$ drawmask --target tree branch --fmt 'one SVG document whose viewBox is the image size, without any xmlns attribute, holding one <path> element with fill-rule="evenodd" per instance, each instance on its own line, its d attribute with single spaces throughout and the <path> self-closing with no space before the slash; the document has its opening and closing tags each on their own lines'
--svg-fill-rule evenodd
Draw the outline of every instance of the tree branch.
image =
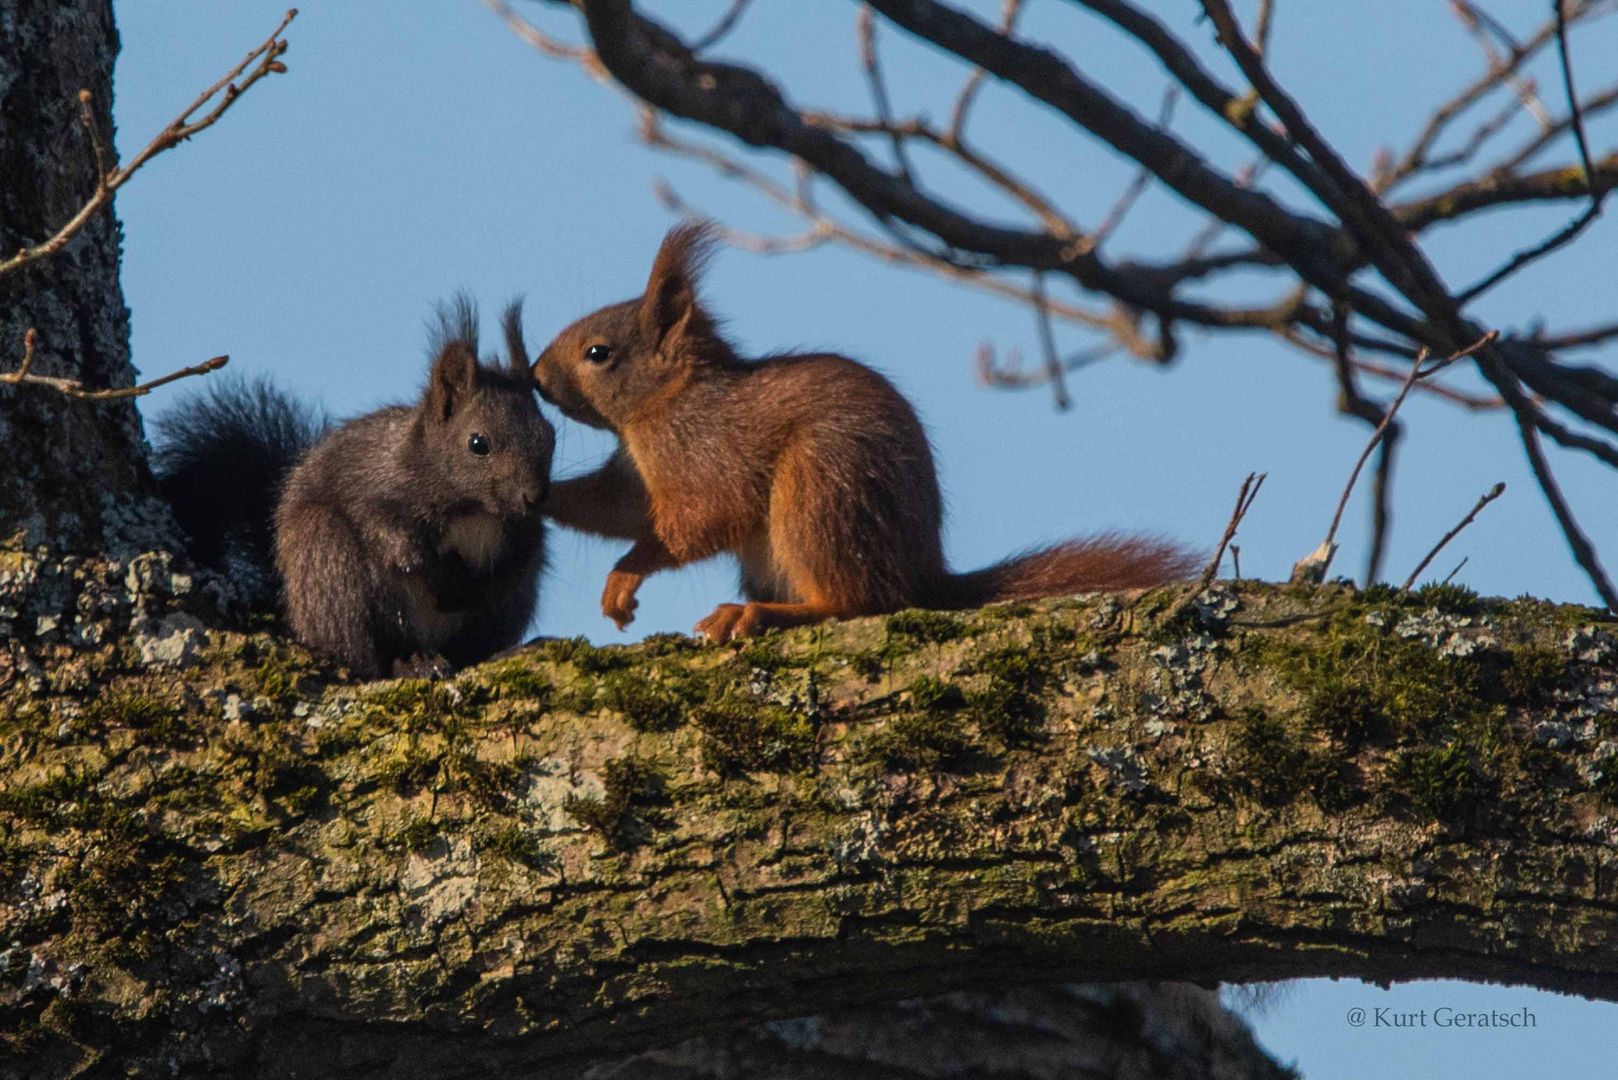
<svg viewBox="0 0 1618 1080">
<path fill-rule="evenodd" d="M 1618 999 L 1618 879 L 1602 870 L 1611 763 L 1596 737 L 1573 736 L 1548 755 L 1535 732 L 1618 707 L 1618 625 L 1582 610 L 1485 601 L 1462 616 L 1395 595 L 1242 586 L 1188 627 L 1166 618 L 1175 592 L 834 623 L 725 649 L 669 637 L 624 650 L 553 641 L 442 683 L 345 684 L 268 637 L 204 632 L 185 677 L 155 674 L 115 649 L 95 669 L 95 686 L 19 679 L 0 701 L 23 738 L 1 775 L 0 925 L 17 979 L 0 988 L 0 1023 L 30 1076 L 152 1068 L 197 1076 L 461 1077 L 545 1072 L 749 1022 L 905 997 L 1042 981 L 1241 980 L 1312 976 L 1491 979 Z M 3 650 L 25 671 L 53 647 L 22 636 Z"/>
</svg>

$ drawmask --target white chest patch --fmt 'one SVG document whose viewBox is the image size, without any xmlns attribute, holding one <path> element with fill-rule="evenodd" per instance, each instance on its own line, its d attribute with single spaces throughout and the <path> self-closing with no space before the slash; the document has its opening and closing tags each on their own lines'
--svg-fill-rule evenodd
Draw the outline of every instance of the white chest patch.
<svg viewBox="0 0 1618 1080">
<path fill-rule="evenodd" d="M 453 520 L 446 530 L 441 545 L 441 550 L 456 552 L 476 569 L 487 569 L 497 561 L 504 545 L 504 528 L 500 519 L 485 513 L 459 517 Z"/>
</svg>

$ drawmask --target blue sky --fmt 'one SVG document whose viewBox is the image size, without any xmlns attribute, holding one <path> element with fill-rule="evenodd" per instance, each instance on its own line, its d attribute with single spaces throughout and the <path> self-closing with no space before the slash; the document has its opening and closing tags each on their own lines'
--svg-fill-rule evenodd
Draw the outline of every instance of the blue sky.
<svg viewBox="0 0 1618 1080">
<path fill-rule="evenodd" d="M 403 4 L 354 0 L 308 5 L 291 30 L 290 74 L 258 87 L 213 130 L 155 162 L 119 195 L 136 363 L 148 377 L 225 351 L 241 374 L 263 373 L 347 416 L 414 395 L 424 376 L 424 322 L 434 302 L 464 287 L 492 314 L 513 294 L 526 294 L 528 335 L 535 349 L 578 314 L 637 293 L 670 216 L 650 194 L 653 178 L 666 177 L 692 204 L 738 225 L 781 233 L 797 227 L 752 194 L 635 142 L 633 113 L 619 95 L 518 42 L 477 0 Z M 1269 478 L 1239 537 L 1245 573 L 1277 579 L 1320 541 L 1366 428 L 1337 416 L 1328 368 L 1263 338 L 1183 334 L 1181 359 L 1167 370 L 1116 358 L 1072 377 L 1073 410 L 1059 414 L 1045 392 L 988 391 L 972 375 L 979 341 L 1036 352 L 1035 326 L 1022 308 L 831 248 L 775 259 L 729 250 L 715 262 L 706 293 L 745 352 L 810 347 L 843 351 L 883 369 L 914 401 L 931 430 L 951 511 L 946 548 L 957 567 L 971 568 L 1033 543 L 1113 526 L 1158 531 L 1204 547 L 1218 538 L 1243 475 L 1268 470 Z M 1514 1077 L 1530 1063 L 1565 1077 L 1605 1075 L 1618 1039 L 1611 1005 L 1576 1005 L 1520 990 L 1304 984 L 1258 1021 L 1267 1043 L 1315 1077 L 1360 1076 L 1369 1065 L 1399 1062 L 1420 1076 Z M 1509 488 L 1433 565 L 1437 577 L 1466 557 L 1458 579 L 1486 593 L 1595 601 L 1528 474 L 1508 419 L 1418 398 L 1410 402 L 1386 573 L 1399 581 L 1495 480 Z M 1364 165 L 1381 144 L 1407 145 L 1425 110 L 1479 71 L 1478 53 L 1437 0 L 1283 3 L 1271 52 L 1279 74 L 1352 163 Z M 130 153 L 274 25 L 285 5 L 261 1 L 117 0 L 124 49 L 115 86 L 120 149 Z M 556 532 L 536 632 L 612 642 L 689 626 L 735 591 L 734 570 L 721 562 L 651 579 L 629 635 L 602 619 L 596 601 L 617 546 Z M 795 100 L 854 112 L 867 108 L 853 49 L 854 4 L 761 2 L 718 52 L 770 68 Z M 1113 154 L 991 85 L 971 129 L 980 143 L 1019 165 L 1083 223 L 1099 220 L 1133 170 Z M 1516 328 L 1542 314 L 1570 328 L 1614 317 L 1618 215 L 1610 211 L 1578 247 L 1487 296 L 1474 314 Z M 1413 1010 L 1466 993 L 1541 1009 L 1540 1028 L 1502 1042 L 1457 1032 L 1382 1039 L 1346 1028 L 1342 1004 L 1381 995 Z M 1057 45 L 1144 116 L 1156 113 L 1163 83 L 1150 61 L 1072 6 L 1033 0 L 1024 33 Z M 1432 234 L 1427 249 L 1452 283 L 1468 282 L 1573 213 L 1556 206 Z M 945 116 L 963 70 L 890 30 L 882 41 L 897 111 Z M 1618 474 L 1553 450 L 1565 491 L 1618 574 Z M 1154 188 L 1112 242 L 1112 254 L 1170 255 L 1198 225 L 1181 202 Z M 1618 18 L 1576 41 L 1582 86 L 1592 91 L 1618 78 Z M 942 162 L 921 158 L 928 185 L 965 205 L 1012 219 L 1012 211 Z M 1176 127 L 1228 170 L 1245 160 L 1238 145 L 1182 102 Z M 559 420 L 559 473 L 583 469 L 607 452 L 604 437 Z M 1360 573 L 1367 511 L 1362 492 L 1345 521 L 1337 571 Z M 724 0 L 673 0 L 649 6 L 688 31 L 709 25 Z M 1184 0 L 1153 5 L 1235 83 Z M 573 15 L 546 5 L 518 5 L 558 36 L 577 36 Z M 1548 5 L 1498 0 L 1491 8 L 1519 29 Z M 1554 65 L 1534 68 L 1552 111 L 1562 104 Z M 142 402 L 151 416 L 182 397 L 165 391 Z M 1598 148 L 1618 141 L 1609 119 L 1591 128 Z M 1274 288 L 1257 278 L 1237 288 L 1254 299 Z M 1082 332 L 1059 329 L 1064 349 L 1086 345 Z M 1614 348 L 1580 358 L 1614 367 Z M 1570 160 L 1562 145 L 1544 163 Z"/>
</svg>

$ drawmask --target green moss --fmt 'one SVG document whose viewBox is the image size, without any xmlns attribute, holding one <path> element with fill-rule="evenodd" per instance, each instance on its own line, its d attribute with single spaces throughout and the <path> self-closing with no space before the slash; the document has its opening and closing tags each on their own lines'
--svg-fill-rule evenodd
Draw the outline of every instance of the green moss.
<svg viewBox="0 0 1618 1080">
<path fill-rule="evenodd" d="M 808 767 L 814 761 L 817 731 L 812 717 L 774 705 L 762 705 L 732 693 L 714 703 L 696 706 L 689 714 L 690 722 L 703 734 L 702 757 L 705 765 L 722 776 L 734 777 L 753 771 L 789 771 Z"/>
<path fill-rule="evenodd" d="M 155 696 L 134 690 L 113 690 L 105 692 L 86 707 L 84 715 L 87 723 L 96 731 L 122 729 L 132 731 L 159 743 L 173 745 L 193 734 L 191 719 L 182 710 Z"/>
<path fill-rule="evenodd" d="M 892 717 L 885 726 L 868 737 L 865 744 L 865 753 L 887 769 L 898 771 L 952 769 L 965 763 L 975 748 L 962 716 L 956 711 L 931 712 L 911 711 Z"/>
<path fill-rule="evenodd" d="M 747 640 L 737 652 L 738 660 L 750 668 L 768 671 L 775 671 L 794 666 L 796 662 L 783 654 L 783 636 L 780 631 L 771 631 L 763 635 Z"/>
<path fill-rule="evenodd" d="M 477 679 L 485 689 L 490 699 L 495 701 L 520 702 L 544 706 L 548 703 L 554 688 L 549 678 L 534 669 L 525 661 L 519 658 L 490 664 L 477 669 Z"/>
<path fill-rule="evenodd" d="M 1500 685 L 1507 701 L 1517 704 L 1542 704 L 1553 700 L 1557 691 L 1568 687 L 1572 682 L 1568 657 L 1557 650 L 1533 644 L 1514 644 L 1507 647 L 1504 666 L 1499 672 Z"/>
<path fill-rule="evenodd" d="M 966 696 L 959 686 L 933 676 L 924 676 L 913 682 L 908 691 L 912 707 L 924 712 L 936 714 L 950 712 L 964 708 L 966 704 Z"/>
<path fill-rule="evenodd" d="M 123 808 L 101 806 L 88 815 L 76 815 L 75 826 L 84 830 L 77 859 L 62 864 L 53 885 L 63 896 L 72 924 L 71 932 L 82 941 L 98 943 L 121 962 L 137 962 L 151 958 L 163 940 L 163 933 L 185 909 L 170 899 L 186 885 L 190 868 L 182 854 L 133 812 Z M 71 842 L 66 836 L 57 842 Z"/>
<path fill-rule="evenodd" d="M 1324 733 L 1348 750 L 1355 750 L 1368 739 L 1379 737 L 1386 731 L 1387 722 L 1378 705 L 1376 696 L 1367 686 L 1339 678 L 1326 677 L 1314 682 L 1307 690 L 1300 709 L 1308 730 Z"/>
<path fill-rule="evenodd" d="M 634 663 L 634 656 L 626 649 L 610 649 L 593 645 L 585 637 L 580 637 L 546 642 L 543 647 L 544 654 L 553 661 L 572 664 L 581 674 L 596 675 L 626 667 Z"/>
<path fill-rule="evenodd" d="M 1278 637 L 1264 639 L 1255 650 L 1260 665 L 1302 694 L 1305 714 L 1333 737 L 1351 745 L 1355 739 L 1407 739 L 1446 728 L 1498 702 L 1497 660 L 1482 649 L 1468 656 L 1442 655 L 1417 638 L 1400 636 L 1388 630 L 1402 617 L 1399 611 L 1348 604 L 1333 614 L 1321 634 L 1297 639 Z"/>
<path fill-rule="evenodd" d="M 666 825 L 666 817 L 661 808 L 667 806 L 666 777 L 651 764 L 633 758 L 626 757 L 608 760 L 604 767 L 602 797 L 569 796 L 564 802 L 562 810 L 581 825 L 602 836 L 613 849 L 626 850 L 645 842 L 652 831 Z"/>
<path fill-rule="evenodd" d="M 396 840 L 407 851 L 413 853 L 423 853 L 429 850 L 439 838 L 442 832 L 441 826 L 429 817 L 413 817 L 403 824 L 396 835 Z"/>
<path fill-rule="evenodd" d="M 506 822 L 484 829 L 477 835 L 477 848 L 481 852 L 540 871 L 554 870 L 559 864 L 557 857 L 546 849 L 538 833 L 511 822 Z"/>
<path fill-rule="evenodd" d="M 1480 768 L 1472 749 L 1459 740 L 1438 747 L 1409 750 L 1400 755 L 1390 768 L 1388 777 L 1394 798 L 1402 798 L 1434 818 L 1448 820 L 1463 816 L 1476 809 L 1491 795 L 1493 786 Z"/>
<path fill-rule="evenodd" d="M 95 798 L 95 775 L 82 765 L 75 765 L 54 769 L 43 779 L 32 783 L 8 787 L 0 791 L 0 812 L 12 815 L 25 821 L 69 826 L 86 824 L 79 815 L 100 800 Z"/>
<path fill-rule="evenodd" d="M 1309 758 L 1308 751 L 1280 720 L 1256 708 L 1249 708 L 1236 718 L 1230 749 L 1230 759 L 1235 772 L 1234 780 L 1239 788 L 1246 791 L 1266 806 L 1280 806 L 1290 802 L 1301 793 L 1304 770 Z"/>
<path fill-rule="evenodd" d="M 917 642 L 938 644 L 958 640 L 966 635 L 968 625 L 961 619 L 948 613 L 916 609 L 899 612 L 888 616 L 885 622 L 886 633 L 891 637 L 907 638 Z"/>
<path fill-rule="evenodd" d="M 881 679 L 887 671 L 891 660 L 889 652 L 883 649 L 863 649 L 850 654 L 847 658 L 848 666 L 867 683 L 874 683 Z"/>
<path fill-rule="evenodd" d="M 1422 585 L 1409 595 L 1411 600 L 1420 607 L 1433 608 L 1446 613 L 1460 615 L 1475 615 L 1481 613 L 1484 605 L 1475 591 L 1461 584 L 1433 582 Z"/>
<path fill-rule="evenodd" d="M 987 685 L 969 697 L 970 714 L 982 733 L 998 739 L 1007 747 L 1025 746 L 1035 741 L 1044 727 L 1047 711 L 1040 694 L 1051 677 L 1046 665 L 1026 650 L 1004 649 L 985 654 L 975 665 L 975 670 L 988 676 Z"/>
<path fill-rule="evenodd" d="M 678 726 L 686 706 L 683 695 L 675 688 L 636 671 L 625 671 L 608 674 L 601 682 L 601 698 L 606 707 L 622 714 L 631 727 L 642 732 L 668 731 Z"/>
</svg>

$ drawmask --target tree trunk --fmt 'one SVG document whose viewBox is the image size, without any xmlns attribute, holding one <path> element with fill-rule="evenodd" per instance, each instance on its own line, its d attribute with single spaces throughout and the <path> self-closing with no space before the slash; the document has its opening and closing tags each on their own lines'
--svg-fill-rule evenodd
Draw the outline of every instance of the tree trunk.
<svg viewBox="0 0 1618 1080">
<path fill-rule="evenodd" d="M 1170 619 L 1170 592 L 830 624 L 727 648 L 667 636 L 630 649 L 551 641 L 441 683 L 344 684 L 272 638 L 201 630 L 142 661 L 125 643 L 72 651 L 29 644 L 5 697 L 1 940 L 9 944 L 0 1020 L 21 1057 L 8 1076 L 155 1074 L 244 1077 L 565 1075 L 600 1059 L 763 1021 L 924 995 L 1065 981 L 1264 980 L 1313 975 L 1486 978 L 1618 999 L 1618 878 L 1610 864 L 1618 748 L 1608 729 L 1618 701 L 1618 624 L 1590 609 L 1482 601 L 1453 586 L 1408 594 L 1243 587 L 1206 594 L 1189 621 Z"/>
<path fill-rule="evenodd" d="M 104 147 L 112 147 L 111 82 L 117 43 L 110 0 L 0 0 L 0 253 L 6 256 L 51 237 L 95 191 L 97 168 L 92 144 L 80 121 L 80 89 L 91 92 L 90 109 Z M 38 386 L 0 386 L 0 445 L 6 446 L 7 464 L 0 472 L 0 546 L 16 550 L 46 546 L 56 553 L 119 553 L 170 545 L 166 512 L 153 497 L 139 417 L 131 400 L 85 403 Z M 135 378 L 128 350 L 129 322 L 119 283 L 120 229 L 109 211 L 92 220 L 61 252 L 0 278 L 0 370 L 15 370 L 22 357 L 25 331 L 38 330 L 35 373 L 79 379 L 92 388 L 131 386 Z"/>
</svg>

